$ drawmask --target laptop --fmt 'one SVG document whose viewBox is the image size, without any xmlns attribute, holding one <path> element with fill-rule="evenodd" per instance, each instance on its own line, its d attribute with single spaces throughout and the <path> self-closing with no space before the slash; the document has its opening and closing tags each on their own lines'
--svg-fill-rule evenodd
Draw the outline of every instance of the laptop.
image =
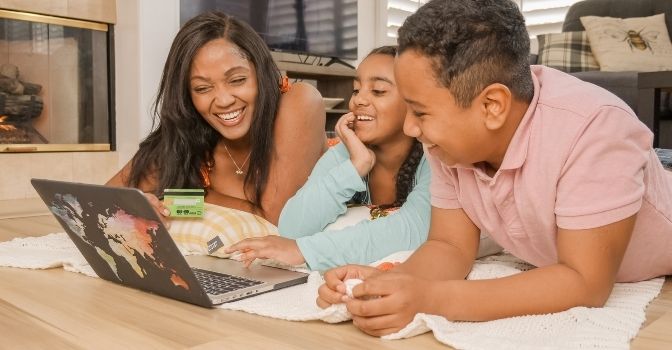
<svg viewBox="0 0 672 350">
<path fill-rule="evenodd" d="M 139 189 L 114 187 L 39 179 L 32 179 L 31 183 L 47 206 L 99 277 L 109 281 L 204 307 L 208 307 L 307 282 L 307 274 L 254 263 L 249 269 L 238 261 L 207 256 L 183 256 L 143 193 Z"/>
</svg>

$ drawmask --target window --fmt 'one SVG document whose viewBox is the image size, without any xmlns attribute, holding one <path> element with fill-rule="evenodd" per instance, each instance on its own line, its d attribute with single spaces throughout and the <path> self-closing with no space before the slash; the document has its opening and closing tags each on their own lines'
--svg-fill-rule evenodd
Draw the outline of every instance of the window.
<svg viewBox="0 0 672 350">
<path fill-rule="evenodd" d="M 570 6 L 581 0 L 514 0 L 521 8 L 526 21 L 527 26 L 530 36 L 533 40 L 533 46 L 536 46 L 536 35 L 544 33 L 560 32 L 565 15 Z M 413 13 L 421 6 L 430 0 L 380 0 L 379 11 L 385 14 L 384 23 L 386 24 L 383 35 L 377 40 L 383 44 L 395 44 L 397 31 L 402 24 L 406 17 Z"/>
<path fill-rule="evenodd" d="M 429 0 L 376 0 L 378 4 L 379 22 L 385 25 L 380 27 L 375 41 L 381 45 L 396 45 L 397 32 L 406 18 Z"/>
<path fill-rule="evenodd" d="M 581 0 L 517 0 L 526 20 L 526 25 L 531 38 L 535 38 L 539 34 L 561 32 L 563 20 L 570 6 Z"/>
</svg>

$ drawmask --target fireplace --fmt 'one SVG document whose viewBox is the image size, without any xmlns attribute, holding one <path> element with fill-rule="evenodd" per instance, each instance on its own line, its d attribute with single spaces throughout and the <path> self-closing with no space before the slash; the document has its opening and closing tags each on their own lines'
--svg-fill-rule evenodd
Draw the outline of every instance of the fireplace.
<svg viewBox="0 0 672 350">
<path fill-rule="evenodd" d="M 108 151 L 114 149 L 113 128 L 113 92 L 112 25 L 103 23 L 0 9 L 0 152 Z"/>
</svg>

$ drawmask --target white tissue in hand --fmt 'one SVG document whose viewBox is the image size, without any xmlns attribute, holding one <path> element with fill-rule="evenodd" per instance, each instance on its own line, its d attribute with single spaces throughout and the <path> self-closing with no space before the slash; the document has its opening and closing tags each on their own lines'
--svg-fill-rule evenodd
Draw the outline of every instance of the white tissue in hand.
<svg viewBox="0 0 672 350">
<path fill-rule="evenodd" d="M 344 282 L 346 289 L 346 294 L 348 297 L 353 298 L 353 296 L 352 291 L 355 286 L 363 282 L 363 280 L 354 278 L 353 279 L 349 279 L 344 281 Z"/>
</svg>

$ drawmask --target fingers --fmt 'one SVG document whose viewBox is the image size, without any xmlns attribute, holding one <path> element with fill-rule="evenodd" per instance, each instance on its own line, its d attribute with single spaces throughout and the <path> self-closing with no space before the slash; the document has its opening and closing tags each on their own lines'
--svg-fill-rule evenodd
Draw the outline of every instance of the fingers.
<svg viewBox="0 0 672 350">
<path fill-rule="evenodd" d="M 363 317 L 371 317 L 385 315 L 391 313 L 391 311 L 395 309 L 397 305 L 390 305 L 392 302 L 390 297 L 367 297 L 353 298 L 345 297 L 345 302 L 348 310 L 351 314 Z"/>
<path fill-rule="evenodd" d="M 318 291 L 318 295 L 316 303 L 320 308 L 326 308 L 334 304 L 338 304 L 342 302 L 341 299 L 343 298 L 344 294 L 330 288 L 325 284 L 324 284 L 319 287 Z"/>
<path fill-rule="evenodd" d="M 345 297 L 346 289 L 345 285 L 343 281 L 355 278 L 360 279 L 364 279 L 373 274 L 377 273 L 377 269 L 366 266 L 354 265 L 347 265 L 327 271 L 324 275 L 325 282 L 318 291 L 318 307 L 320 303 L 319 299 L 321 298 L 324 305 L 328 305 L 338 303 L 342 303 Z"/>
<path fill-rule="evenodd" d="M 165 216 L 170 216 L 170 212 L 168 208 L 154 195 L 150 193 L 145 193 L 146 198 L 147 198 L 150 203 L 160 215 Z"/>
<path fill-rule="evenodd" d="M 246 249 L 250 249 L 250 242 L 251 238 L 249 238 L 238 242 L 226 248 L 225 248 L 224 252 L 229 254 L 245 250 Z"/>
<path fill-rule="evenodd" d="M 397 315 L 386 315 L 374 317 L 362 317 L 353 315 L 352 319 L 355 326 L 367 334 L 379 337 L 398 332 L 406 326 L 411 320 L 400 319 Z"/>
<path fill-rule="evenodd" d="M 354 270 L 355 265 L 348 265 L 329 270 L 324 275 L 325 283 L 320 286 L 318 290 L 318 297 L 315 304 L 322 308 L 326 308 L 333 304 L 341 303 L 345 295 L 345 286 L 343 281 L 348 278 L 356 278 L 354 277 L 348 277 L 355 273 L 350 270 Z"/>
<path fill-rule="evenodd" d="M 343 139 L 343 132 L 352 131 L 356 117 L 355 116 L 352 112 L 351 112 L 344 114 L 337 122 L 335 126 L 335 130 L 339 138 Z"/>
<path fill-rule="evenodd" d="M 261 237 L 257 238 L 248 238 L 238 242 L 230 246 L 225 249 L 225 253 L 233 253 L 237 252 L 246 253 L 252 251 L 258 251 L 267 248 L 270 244 L 267 237 Z"/>
<path fill-rule="evenodd" d="M 166 228 L 170 228 L 170 221 L 166 220 L 170 215 L 170 210 L 166 207 L 162 201 L 157 198 L 154 194 L 148 193 L 144 193 L 145 196 L 158 215 L 162 222 Z"/>
<path fill-rule="evenodd" d="M 363 279 L 359 271 L 363 266 L 353 265 L 348 265 L 336 268 L 327 271 L 324 275 L 325 283 L 330 289 L 339 291 L 341 293 L 345 293 L 345 287 L 343 283 L 344 280 L 352 278 L 356 278 Z"/>
<path fill-rule="evenodd" d="M 249 268 L 256 259 L 254 258 L 250 259 L 243 260 L 243 263 L 245 268 Z"/>
<path fill-rule="evenodd" d="M 403 279 L 405 275 L 393 272 L 387 272 L 385 273 L 378 271 L 374 273 L 362 283 L 355 286 L 352 290 L 353 298 L 362 299 L 368 299 L 391 295 L 399 291 L 399 285 L 403 283 Z"/>
<path fill-rule="evenodd" d="M 354 125 L 356 122 L 356 118 L 353 113 L 349 113 L 342 116 L 337 123 L 335 130 L 340 139 L 350 148 L 348 145 L 354 142 L 360 142 L 354 131 Z"/>
<path fill-rule="evenodd" d="M 258 238 L 248 238 L 232 245 L 226 248 L 224 252 L 229 254 L 238 253 L 231 256 L 232 259 L 242 261 L 245 267 L 249 267 L 257 259 L 263 259 L 274 258 L 276 254 L 271 240 L 267 237 L 262 237 Z"/>
</svg>

